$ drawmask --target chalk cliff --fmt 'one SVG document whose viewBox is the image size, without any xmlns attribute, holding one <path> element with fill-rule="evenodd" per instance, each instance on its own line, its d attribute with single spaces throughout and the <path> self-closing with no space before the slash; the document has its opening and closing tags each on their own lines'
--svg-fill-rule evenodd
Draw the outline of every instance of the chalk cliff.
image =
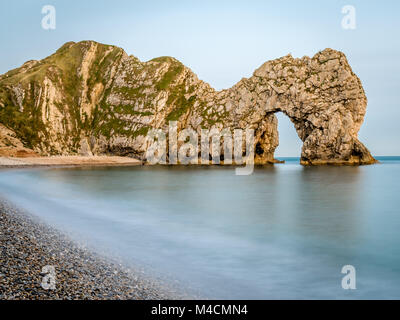
<svg viewBox="0 0 400 320">
<path fill-rule="evenodd" d="M 161 128 L 167 133 L 169 121 L 178 121 L 178 129 L 193 128 L 199 132 L 203 128 L 255 129 L 255 141 L 256 163 L 274 163 L 274 152 L 279 143 L 276 112 L 282 112 L 290 118 L 303 144 L 301 162 L 306 165 L 319 164 L 370 164 L 375 162 L 369 151 L 358 139 L 357 135 L 365 116 L 367 100 L 359 78 L 354 74 L 344 54 L 331 49 L 325 49 L 311 58 L 307 57 L 296 59 L 289 55 L 266 63 L 254 72 L 252 77 L 243 79 L 230 89 L 217 91 L 201 80 L 188 68 L 174 58 L 162 57 L 144 62 L 133 56 L 129 56 L 120 48 L 91 41 L 65 43 L 55 54 L 39 61 L 28 61 L 19 68 L 0 76 L 0 148 L 31 150 L 42 155 L 62 155 L 79 154 L 88 155 L 109 154 L 138 157 L 142 160 L 149 145 L 147 134 L 150 128 Z"/>
</svg>

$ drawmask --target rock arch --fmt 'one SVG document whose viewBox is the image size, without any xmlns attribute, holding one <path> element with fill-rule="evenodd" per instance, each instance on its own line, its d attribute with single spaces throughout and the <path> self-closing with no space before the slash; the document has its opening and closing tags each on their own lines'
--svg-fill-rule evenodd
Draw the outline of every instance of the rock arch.
<svg viewBox="0 0 400 320">
<path fill-rule="evenodd" d="M 335 50 L 327 49 L 315 55 L 312 59 L 306 57 L 299 59 L 294 59 L 289 55 L 275 62 L 266 63 L 253 74 L 267 82 L 275 89 L 266 101 L 268 111 L 281 111 L 288 116 L 293 123 L 300 138 L 303 142 L 301 160 L 302 164 L 323 164 L 327 163 L 342 164 L 362 164 L 375 163 L 374 159 L 366 148 L 358 139 L 358 132 L 363 122 L 366 111 L 367 100 L 359 78 L 353 73 L 344 54 Z"/>
<path fill-rule="evenodd" d="M 277 128 L 277 119 L 274 113 L 283 112 L 293 123 L 299 137 L 303 142 L 301 154 L 301 163 L 305 165 L 332 164 L 370 164 L 376 162 L 368 150 L 358 139 L 358 132 L 363 122 L 366 111 L 367 99 L 359 78 L 355 75 L 343 53 L 330 49 L 326 49 L 316 54 L 313 58 L 305 57 L 296 60 L 290 55 L 266 63 L 256 70 L 251 78 L 242 80 L 231 89 L 216 94 L 211 99 L 218 101 L 222 98 L 217 95 L 225 95 L 225 106 L 229 104 L 233 105 L 230 123 L 234 126 L 243 127 L 253 127 L 256 131 L 256 163 L 274 162 L 274 152 L 279 143 Z"/>
</svg>

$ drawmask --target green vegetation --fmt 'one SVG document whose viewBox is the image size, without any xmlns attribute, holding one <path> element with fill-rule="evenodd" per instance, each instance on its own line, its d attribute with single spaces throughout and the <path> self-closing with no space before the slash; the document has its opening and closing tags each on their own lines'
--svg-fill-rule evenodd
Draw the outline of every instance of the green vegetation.
<svg viewBox="0 0 400 320">
<path fill-rule="evenodd" d="M 145 97 L 146 95 L 143 93 L 141 92 L 146 88 L 144 87 L 138 87 L 134 88 L 130 87 L 118 87 L 114 89 L 115 92 L 120 93 L 126 98 L 129 99 L 136 99 Z"/>
<path fill-rule="evenodd" d="M 24 112 L 20 112 L 18 107 L 14 105 L 9 94 L 2 88 L 0 88 L 0 94 L 4 107 L 0 107 L 0 123 L 13 130 L 16 134 L 19 139 L 23 142 L 26 147 L 31 148 L 40 142 L 39 133 L 41 132 L 45 133 L 45 127 L 41 119 L 41 112 L 33 108 L 29 107 L 25 108 Z"/>
<path fill-rule="evenodd" d="M 149 61 L 151 62 L 155 62 L 159 63 L 172 62 L 177 61 L 173 58 L 168 56 L 163 56 L 161 57 L 153 58 L 153 59 Z"/>
<path fill-rule="evenodd" d="M 170 121 L 175 121 L 179 120 L 181 116 L 185 114 L 194 104 L 196 100 L 197 96 L 196 95 L 192 96 L 187 100 L 184 96 L 183 94 L 178 97 L 171 95 L 166 103 L 169 104 L 173 102 L 175 105 L 175 109 L 167 116 L 166 120 L 167 124 Z"/>
<path fill-rule="evenodd" d="M 153 112 L 147 111 L 142 112 L 136 111 L 135 111 L 133 106 L 131 105 L 120 105 L 118 106 L 113 106 L 113 111 L 118 114 L 136 115 L 141 116 L 149 116 L 153 115 Z"/>
<path fill-rule="evenodd" d="M 169 69 L 164 75 L 160 82 L 155 87 L 159 90 L 163 90 L 167 89 L 170 85 L 176 78 L 184 69 L 183 65 L 180 63 L 175 63 L 171 65 Z"/>
<path fill-rule="evenodd" d="M 56 53 L 40 61 L 32 62 L 29 70 L 19 68 L 11 71 L 0 79 L 0 122 L 15 131 L 18 138 L 28 147 L 33 148 L 43 144 L 50 153 L 58 152 L 45 142 L 50 140 L 48 129 L 42 119 L 47 110 L 42 111 L 44 87 L 43 81 L 47 78 L 61 95 L 63 100 L 52 101 L 61 116 L 60 122 L 65 134 L 57 133 L 54 139 L 61 143 L 65 141 L 67 150 L 79 150 L 81 135 L 93 136 L 98 138 L 103 135 L 107 140 L 116 135 L 134 138 L 147 135 L 150 127 L 131 120 L 133 115 L 136 119 L 142 117 L 153 116 L 155 112 L 154 107 L 154 100 L 161 90 L 168 93 L 167 108 L 172 111 L 166 117 L 167 122 L 179 119 L 190 111 L 197 99 L 196 95 L 188 96 L 196 90 L 192 87 L 187 89 L 181 81 L 177 85 L 177 79 L 185 70 L 183 64 L 171 57 L 158 57 L 146 63 L 135 60 L 130 61 L 127 66 L 131 72 L 126 75 L 126 87 L 108 87 L 110 71 L 114 65 L 119 65 L 123 52 L 120 48 L 97 44 L 95 55 L 91 63 L 87 81 L 79 73 L 85 53 L 92 44 L 88 42 L 75 43 L 71 42 L 61 47 Z M 102 100 L 90 114 L 82 111 L 82 90 L 86 87 L 87 101 L 92 99 L 93 88 L 105 90 L 102 94 Z M 22 113 L 13 98 L 14 94 L 11 90 L 18 85 L 25 91 Z M 117 94 L 123 99 L 135 103 L 125 102 L 120 105 L 111 105 L 106 101 L 110 94 Z M 151 79 L 158 79 L 152 84 L 143 84 L 137 80 L 143 71 Z M 163 64 L 168 64 L 168 70 L 159 78 L 157 74 Z M 141 105 L 140 111 L 135 110 L 135 105 Z"/>
<path fill-rule="evenodd" d="M 120 58 L 122 57 L 122 50 L 118 48 L 114 47 L 111 52 L 108 52 L 110 46 L 106 46 L 98 44 L 96 53 L 96 57 L 91 66 L 90 77 L 88 81 L 88 87 L 92 89 L 96 83 L 101 83 L 105 86 L 107 82 L 106 74 L 113 64 L 118 63 Z"/>
</svg>

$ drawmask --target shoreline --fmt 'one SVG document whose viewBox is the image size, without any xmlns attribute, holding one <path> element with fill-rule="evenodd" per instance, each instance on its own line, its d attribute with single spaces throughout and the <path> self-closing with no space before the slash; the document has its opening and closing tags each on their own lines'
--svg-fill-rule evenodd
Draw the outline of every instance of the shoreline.
<svg viewBox="0 0 400 320">
<path fill-rule="evenodd" d="M 110 258 L 105 258 L 78 244 L 65 235 L 26 212 L 16 208 L 5 199 L 0 196 L 0 300 L 150 300 L 185 299 L 186 295 L 182 290 L 170 287 L 161 281 L 148 276 L 137 270 L 129 269 Z M 42 272 L 44 266 L 55 266 L 55 290 L 45 290 L 41 284 L 45 276 Z"/>
<path fill-rule="evenodd" d="M 75 167 L 98 166 L 138 166 L 143 165 L 141 161 L 133 158 L 113 156 L 53 156 L 49 157 L 0 157 L 0 168 L 18 168 L 51 167 Z"/>
<path fill-rule="evenodd" d="M 60 156 L 38 157 L 12 157 L 0 156 L 0 169 L 15 169 L 38 168 L 68 168 L 101 167 L 117 167 L 150 166 L 154 166 L 143 161 L 134 158 L 115 156 Z M 298 164 L 302 165 L 304 167 L 337 166 L 362 166 L 380 164 L 380 161 L 376 159 L 370 162 L 350 161 L 338 161 L 334 160 L 330 161 L 304 161 L 299 158 Z M 258 167 L 268 165 L 285 164 L 286 160 L 275 159 L 264 163 L 255 162 L 254 166 Z M 198 167 L 215 165 L 220 166 L 244 166 L 242 165 L 231 164 L 225 165 L 222 161 L 221 164 L 192 164 L 188 166 L 200 166 Z M 186 166 L 188 165 L 177 164 L 180 166 Z M 165 164 L 165 166 L 169 166 L 171 164 Z"/>
</svg>

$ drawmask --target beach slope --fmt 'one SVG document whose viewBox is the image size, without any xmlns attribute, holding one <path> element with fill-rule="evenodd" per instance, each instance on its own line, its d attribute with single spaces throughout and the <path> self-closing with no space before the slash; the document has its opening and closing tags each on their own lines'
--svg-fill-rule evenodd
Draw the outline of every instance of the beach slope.
<svg viewBox="0 0 400 320">
<path fill-rule="evenodd" d="M 140 271 L 125 268 L 117 262 L 104 258 L 73 242 L 65 236 L 26 213 L 16 209 L 6 201 L 0 198 L 0 300 L 50 300 L 69 299 L 98 300 L 121 299 L 149 300 L 160 299 L 178 299 L 183 298 L 166 285 L 155 279 L 151 279 Z M 48 271 L 54 267 L 54 289 L 48 289 L 43 283 L 51 284 Z"/>
</svg>

